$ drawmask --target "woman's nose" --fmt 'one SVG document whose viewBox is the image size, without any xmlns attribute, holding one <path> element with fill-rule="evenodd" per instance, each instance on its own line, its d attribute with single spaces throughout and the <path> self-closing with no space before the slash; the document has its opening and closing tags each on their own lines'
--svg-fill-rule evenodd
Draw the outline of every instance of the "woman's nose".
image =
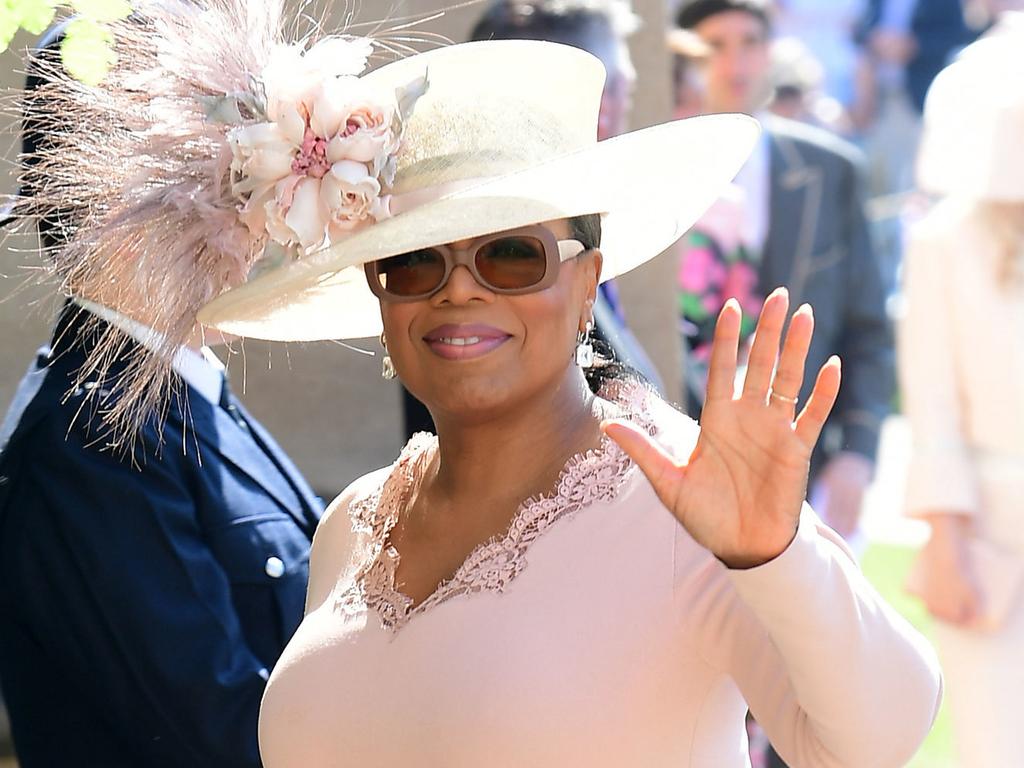
<svg viewBox="0 0 1024 768">
<path fill-rule="evenodd" d="M 472 273 L 467 266 L 460 264 L 455 266 L 450 275 L 447 282 L 433 298 L 439 303 L 464 304 L 475 300 L 480 301 L 490 301 L 494 295 L 489 289 L 477 282 Z"/>
</svg>

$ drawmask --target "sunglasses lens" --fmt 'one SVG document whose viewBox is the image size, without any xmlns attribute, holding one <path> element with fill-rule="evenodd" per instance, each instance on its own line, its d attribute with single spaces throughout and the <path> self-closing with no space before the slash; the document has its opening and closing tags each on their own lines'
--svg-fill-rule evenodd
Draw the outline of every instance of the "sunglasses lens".
<svg viewBox="0 0 1024 768">
<path fill-rule="evenodd" d="M 543 243 L 534 237 L 512 236 L 494 240 L 483 245 L 476 254 L 476 268 L 482 278 L 493 287 L 499 289 L 523 289 L 540 283 L 545 276 L 547 269 L 547 257 Z"/>
<path fill-rule="evenodd" d="M 431 293 L 441 284 L 445 273 L 445 263 L 443 255 L 435 249 L 423 249 L 390 257 L 376 262 L 377 274 L 382 287 L 388 293 L 398 296 L 417 296 Z"/>
</svg>

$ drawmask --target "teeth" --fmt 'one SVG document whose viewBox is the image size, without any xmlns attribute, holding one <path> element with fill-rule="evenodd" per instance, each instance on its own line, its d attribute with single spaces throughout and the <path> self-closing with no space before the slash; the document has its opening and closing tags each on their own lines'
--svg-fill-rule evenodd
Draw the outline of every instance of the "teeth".
<svg viewBox="0 0 1024 768">
<path fill-rule="evenodd" d="M 443 337 L 439 340 L 445 344 L 457 346 L 462 346 L 475 344 L 481 342 L 481 337 L 477 337 Z"/>
</svg>

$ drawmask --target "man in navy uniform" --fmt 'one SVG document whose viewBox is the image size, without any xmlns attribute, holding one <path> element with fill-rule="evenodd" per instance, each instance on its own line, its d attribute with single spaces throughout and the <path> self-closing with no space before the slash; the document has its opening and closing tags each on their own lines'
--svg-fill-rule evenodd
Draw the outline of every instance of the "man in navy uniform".
<svg viewBox="0 0 1024 768">
<path fill-rule="evenodd" d="M 182 346 L 172 368 L 182 395 L 140 429 L 133 454 L 113 449 L 100 413 L 118 397 L 131 355 L 148 354 L 154 338 L 141 316 L 130 317 L 112 307 L 74 298 L 64 305 L 49 345 L 43 348 L 19 389 L 0 434 L 0 675 L 21 768 L 259 767 L 257 737 L 258 708 L 268 674 L 303 615 L 310 543 L 322 504 L 271 437 L 234 398 L 214 358 L 199 347 Z M 100 332 L 111 325 L 125 335 L 126 348 L 104 377 L 75 382 Z M 43 248 L 59 248 L 66 237 L 67 220 L 40 222 Z M 25 124 L 25 143 L 30 151 L 47 137 L 37 126 Z"/>
</svg>

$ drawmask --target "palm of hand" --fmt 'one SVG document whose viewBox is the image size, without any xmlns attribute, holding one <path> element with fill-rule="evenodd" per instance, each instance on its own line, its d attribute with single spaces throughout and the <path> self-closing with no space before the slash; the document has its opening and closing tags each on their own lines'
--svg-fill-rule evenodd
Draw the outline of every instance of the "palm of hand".
<svg viewBox="0 0 1024 768">
<path fill-rule="evenodd" d="M 781 544 L 784 549 L 792 537 L 798 516 L 806 491 L 810 452 L 795 434 L 789 421 L 760 405 L 741 398 L 733 401 L 710 403 L 704 410 L 701 433 L 697 445 L 677 483 L 671 485 L 679 491 L 675 499 L 663 501 L 697 541 L 726 561 L 740 561 L 753 554 L 756 559 L 771 559 L 780 531 L 790 533 Z M 743 541 L 761 545 L 756 551 L 744 553 Z M 704 512 L 713 508 L 714 514 Z"/>
<path fill-rule="evenodd" d="M 788 296 L 779 290 L 766 301 L 759 323 L 742 394 L 733 393 L 740 317 L 739 307 L 730 301 L 719 318 L 709 372 L 708 395 L 701 421 L 701 434 L 689 461 L 677 462 L 647 436 L 627 423 L 609 422 L 605 431 L 622 445 L 647 476 L 661 500 L 695 540 L 731 567 L 749 567 L 764 563 L 781 553 L 794 537 L 806 491 L 811 452 L 839 390 L 839 360 L 831 359 L 821 372 L 807 406 L 795 421 L 795 398 L 803 381 L 804 363 L 813 330 L 813 316 L 809 307 L 802 307 L 793 318 L 780 359 L 777 351 L 788 309 Z"/>
</svg>

